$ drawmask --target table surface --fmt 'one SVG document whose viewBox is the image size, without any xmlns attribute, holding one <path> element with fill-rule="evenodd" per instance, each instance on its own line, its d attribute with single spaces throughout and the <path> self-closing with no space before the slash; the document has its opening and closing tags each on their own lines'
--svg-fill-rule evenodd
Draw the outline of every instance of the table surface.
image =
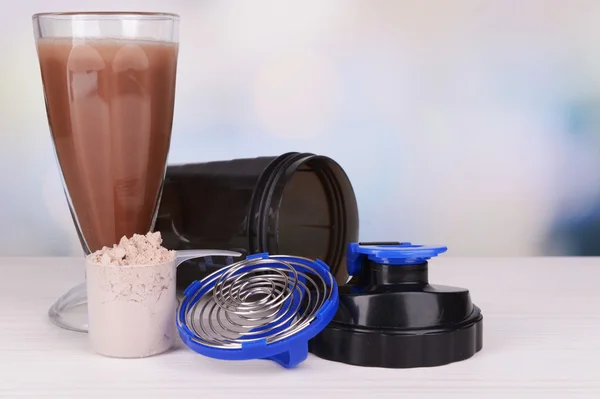
<svg viewBox="0 0 600 399">
<path fill-rule="evenodd" d="M 430 397 L 459 398 L 469 397 L 504 398 L 513 393 L 529 397 L 600 397 L 600 258 L 463 258 L 441 257 L 430 264 L 430 282 L 470 288 L 473 301 L 482 309 L 484 317 L 483 350 L 469 360 L 440 367 L 398 370 L 355 367 L 322 360 L 312 355 L 296 369 L 287 370 L 270 361 L 227 362 L 205 358 L 187 349 L 179 342 L 172 352 L 150 358 L 129 360 L 105 358 L 92 353 L 85 334 L 63 330 L 53 325 L 47 317 L 48 307 L 61 295 L 84 278 L 82 258 L 0 258 L 0 269 L 4 277 L 0 283 L 0 396 L 10 397 L 111 398 L 214 398 L 231 395 L 246 398 L 306 397 L 317 394 L 352 397 L 369 394 L 377 398 L 406 396 L 412 398 Z"/>
</svg>

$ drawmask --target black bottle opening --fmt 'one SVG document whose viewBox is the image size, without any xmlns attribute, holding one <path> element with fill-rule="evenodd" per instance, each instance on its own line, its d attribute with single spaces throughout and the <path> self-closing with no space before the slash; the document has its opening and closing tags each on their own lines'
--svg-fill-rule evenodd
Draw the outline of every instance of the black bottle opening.
<svg viewBox="0 0 600 399">
<path fill-rule="evenodd" d="M 321 259 L 329 265 L 339 282 L 346 281 L 345 254 L 348 243 L 358 239 L 358 208 L 352 185 L 342 167 L 330 158 L 313 154 L 292 152 L 276 157 L 265 157 L 180 165 L 171 165 L 167 169 L 162 198 L 155 227 L 163 235 L 163 245 L 170 249 L 225 249 L 237 251 L 246 255 L 263 252 Z M 214 269 L 234 261 L 230 259 L 190 260 L 178 268 L 178 287 L 185 287 Z"/>
</svg>

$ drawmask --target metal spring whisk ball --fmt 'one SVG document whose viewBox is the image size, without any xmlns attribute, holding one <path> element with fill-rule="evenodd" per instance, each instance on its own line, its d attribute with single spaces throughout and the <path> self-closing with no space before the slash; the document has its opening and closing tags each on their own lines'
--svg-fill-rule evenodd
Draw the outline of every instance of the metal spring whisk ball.
<svg viewBox="0 0 600 399">
<path fill-rule="evenodd" d="M 247 259 L 236 263 L 212 274 L 199 283 L 206 288 L 195 292 L 196 298 L 191 298 L 185 310 L 185 323 L 193 335 L 191 339 L 206 346 L 224 349 L 238 349 L 248 342 L 263 340 L 268 344 L 274 343 L 289 337 L 306 328 L 316 317 L 318 311 L 332 297 L 332 288 L 335 284 L 333 276 L 329 274 L 329 281 L 306 263 L 300 263 L 297 257 L 273 256 L 266 259 Z"/>
</svg>

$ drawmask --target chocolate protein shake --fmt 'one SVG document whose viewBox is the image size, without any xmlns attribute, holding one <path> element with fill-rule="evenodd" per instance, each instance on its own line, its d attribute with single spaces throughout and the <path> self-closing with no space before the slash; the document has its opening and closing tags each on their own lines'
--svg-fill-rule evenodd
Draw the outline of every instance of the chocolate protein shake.
<svg viewBox="0 0 600 399">
<path fill-rule="evenodd" d="M 160 196 L 170 142 L 173 114 L 178 45 L 171 43 L 119 40 L 43 39 L 38 42 L 38 53 L 44 87 L 48 117 L 55 148 L 73 212 L 89 253 L 117 243 L 121 237 L 148 233 Z"/>
</svg>

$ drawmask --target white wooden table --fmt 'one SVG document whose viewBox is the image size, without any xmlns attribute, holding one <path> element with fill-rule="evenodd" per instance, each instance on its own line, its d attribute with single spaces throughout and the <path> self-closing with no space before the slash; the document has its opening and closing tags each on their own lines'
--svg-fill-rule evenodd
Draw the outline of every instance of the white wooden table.
<svg viewBox="0 0 600 399">
<path fill-rule="evenodd" d="M 449 398 L 505 398 L 515 394 L 528 397 L 561 398 L 600 397 L 600 258 L 506 258 L 484 259 L 441 256 L 430 264 L 431 283 L 462 286 L 470 289 L 475 304 L 482 308 L 484 316 L 484 348 L 470 360 L 441 367 L 425 369 L 393 370 L 355 367 L 324 361 L 312 355 L 296 369 L 287 370 L 270 361 L 225 362 L 202 357 L 179 344 L 172 352 L 151 358 L 130 360 L 104 358 L 91 352 L 85 334 L 66 331 L 55 326 L 47 319 L 47 309 L 57 297 L 84 278 L 82 259 L 66 258 L 0 258 L 0 397 L 111 398 L 216 398 L 234 396 L 240 398 L 264 398 L 372 397 Z"/>
</svg>

